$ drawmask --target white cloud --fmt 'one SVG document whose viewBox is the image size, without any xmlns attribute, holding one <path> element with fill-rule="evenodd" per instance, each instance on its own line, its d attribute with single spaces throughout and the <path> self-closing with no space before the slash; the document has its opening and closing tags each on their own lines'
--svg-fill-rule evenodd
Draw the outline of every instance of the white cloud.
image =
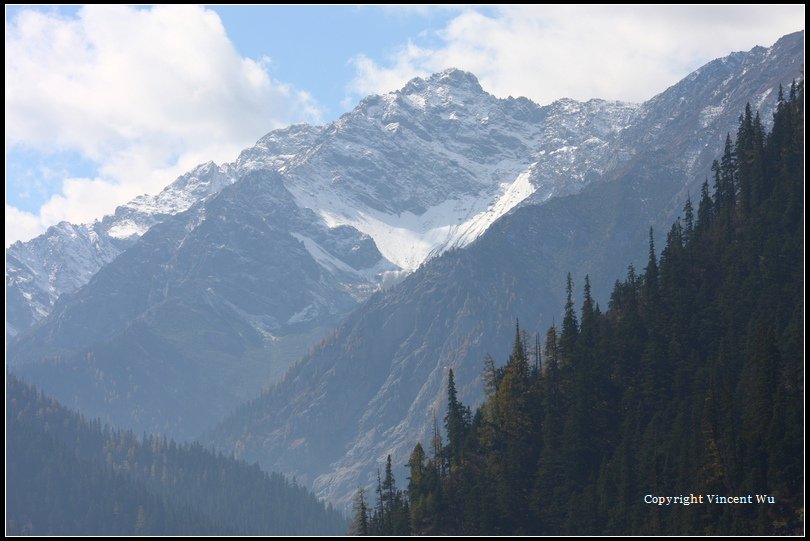
<svg viewBox="0 0 810 541">
<path fill-rule="evenodd" d="M 194 6 L 156 6 L 148 9 L 120 6 L 82 7 L 75 18 L 25 9 L 7 23 L 5 47 L 6 104 L 6 149 L 22 148 L 46 154 L 56 152 L 75 152 L 98 165 L 99 179 L 65 179 L 61 194 L 53 195 L 37 215 L 6 210 L 6 224 L 17 227 L 12 239 L 24 239 L 61 219 L 83 222 L 96 218 L 136 195 L 159 190 L 176 176 L 207 160 L 223 161 L 233 159 L 237 152 L 271 129 L 297 121 L 319 121 L 321 111 L 309 94 L 271 79 L 268 73 L 269 57 L 256 60 L 239 56 L 215 12 Z M 32 216 L 39 220 L 39 229 L 33 227 Z"/>
<path fill-rule="evenodd" d="M 31 238 L 42 232 L 39 217 L 27 212 L 22 211 L 6 203 L 5 208 L 5 245 L 7 247 L 16 240 Z"/>
<path fill-rule="evenodd" d="M 362 54 L 352 59 L 357 75 L 346 88 L 353 98 L 394 90 L 415 76 L 423 76 L 450 67 L 465 69 L 477 75 L 485 89 L 498 96 L 527 96 L 540 103 L 548 103 L 561 97 L 586 100 L 594 97 L 632 101 L 643 101 L 662 91 L 707 61 L 735 50 L 747 50 L 758 44 L 768 46 L 782 35 L 804 28 L 804 5 L 787 6 L 520 6 L 487 9 L 487 15 L 473 8 L 458 14 L 437 35 L 439 46 L 423 47 L 416 42 L 406 43 L 384 63 L 377 63 Z"/>
<path fill-rule="evenodd" d="M 61 194 L 55 194 L 40 208 L 39 217 L 42 222 L 50 224 L 66 221 L 80 223 L 86 220 L 86 216 L 92 216 L 97 210 L 97 201 L 102 200 L 121 200 L 121 192 L 127 190 L 125 186 L 107 181 L 100 178 L 91 179 L 81 178 L 69 178 L 64 180 Z"/>
</svg>

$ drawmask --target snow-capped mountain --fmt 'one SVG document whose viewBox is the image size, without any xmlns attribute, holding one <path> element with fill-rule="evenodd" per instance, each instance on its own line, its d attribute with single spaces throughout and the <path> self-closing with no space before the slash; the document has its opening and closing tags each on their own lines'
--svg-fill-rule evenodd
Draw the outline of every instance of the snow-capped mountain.
<svg viewBox="0 0 810 541">
<path fill-rule="evenodd" d="M 770 119 L 779 85 L 800 77 L 803 63 L 803 32 L 784 37 L 769 49 L 760 47 L 710 62 L 674 86 L 641 105 L 601 155 L 602 182 L 592 182 L 573 195 L 548 199 L 539 188 L 523 205 L 498 220 L 468 247 L 431 260 L 399 284 L 371 298 L 342 322 L 335 332 L 289 372 L 282 382 L 238 410 L 215 430 L 208 441 L 269 469 L 283 471 L 311 484 L 322 497 L 348 506 L 357 486 L 373 486 L 375 473 L 390 453 L 394 464 L 404 465 L 416 441 L 429 444 L 434 419 L 442 419 L 448 368 L 453 368 L 461 400 L 474 405 L 482 396 L 481 372 L 487 352 L 503 363 L 514 338 L 514 321 L 517 316 L 523 329 L 542 332 L 562 315 L 566 272 L 572 272 L 579 290 L 585 275 L 590 274 L 594 297 L 604 305 L 613 282 L 624 275 L 629 262 L 641 268 L 647 252 L 648 227 L 654 226 L 659 241 L 680 212 L 689 193 L 695 199 L 714 159 L 721 155 L 726 133 L 735 133 L 740 113 L 750 100 L 766 122 Z M 559 102 L 551 108 L 584 109 L 588 104 Z M 573 162 L 590 158 L 579 143 L 578 155 Z M 398 480 L 406 477 L 404 467 L 397 472 Z"/>
<path fill-rule="evenodd" d="M 114 259 L 147 230 L 167 217 L 186 210 L 195 202 L 217 192 L 224 186 L 233 182 L 228 166 L 218 167 L 210 161 L 181 176 L 155 196 L 142 195 L 117 208 L 114 214 L 93 223 L 75 225 L 64 221 L 51 227 L 43 234 L 27 242 L 16 242 L 6 250 L 6 285 L 7 305 L 6 334 L 10 337 L 29 327 L 50 313 L 61 294 L 71 293 L 87 283 L 100 268 Z"/>
<path fill-rule="evenodd" d="M 183 211 L 254 170 L 273 170 L 284 174 L 285 185 L 301 208 L 310 208 L 330 227 L 347 225 L 371 236 L 384 256 L 401 270 L 412 271 L 431 255 L 471 242 L 499 217 L 536 191 L 544 198 L 577 192 L 584 185 L 598 177 L 607 160 L 606 150 L 637 109 L 636 105 L 595 100 L 582 104 L 566 99 L 542 108 L 524 98 L 500 100 L 484 92 L 473 75 L 456 70 L 448 70 L 426 79 L 414 79 L 398 92 L 365 98 L 352 112 L 324 127 L 299 125 L 270 133 L 228 165 L 204 164 L 183 175 L 155 196 L 140 196 L 96 223 L 77 225 L 61 223 L 31 241 L 13 244 L 7 251 L 6 283 L 10 306 L 6 332 L 11 337 L 47 315 L 60 295 L 75 291 L 155 224 Z M 319 248 L 302 240 L 320 262 Z M 371 277 L 369 288 L 379 282 L 379 277 Z"/>
<path fill-rule="evenodd" d="M 584 104 L 565 99 L 543 108 L 524 98 L 500 100 L 483 91 L 473 75 L 457 70 L 448 70 L 424 79 L 413 79 L 400 91 L 364 99 L 354 111 L 326 128 L 314 150 L 284 168 L 285 183 L 301 207 L 312 208 L 330 225 L 350 225 L 371 236 L 384 256 L 404 270 L 413 271 L 432 254 L 471 242 L 497 219 L 539 188 L 548 197 L 576 192 L 590 181 L 599 178 L 609 144 L 629 121 L 637 107 L 631 104 L 595 100 Z"/>
<path fill-rule="evenodd" d="M 449 69 L 426 79 L 415 79 L 397 92 L 367 98 L 337 121 L 322 127 L 294 126 L 268 134 L 229 165 L 206 164 L 177 180 L 156 197 L 140 197 L 94 225 L 53 228 L 44 237 L 11 247 L 7 277 L 22 305 L 42 316 L 53 306 L 51 315 L 30 331 L 20 333 L 9 349 L 9 362 L 63 401 L 120 425 L 193 436 L 279 375 L 355 307 L 386 284 L 393 283 L 432 256 L 473 241 L 496 220 L 535 192 L 544 199 L 574 193 L 599 178 L 622 128 L 630 122 L 638 106 L 596 100 L 583 104 L 566 99 L 543 108 L 524 98 L 497 99 L 484 91 L 472 74 Z M 179 381 L 180 365 L 195 374 L 195 384 Z M 44 299 L 35 307 L 25 303 L 30 299 Z M 71 259 L 84 251 L 96 256 Z"/>
<path fill-rule="evenodd" d="M 6 285 L 7 305 L 6 333 L 8 338 L 28 328 L 51 312 L 56 301 L 61 295 L 74 292 L 86 283 L 104 265 L 110 262 L 133 243 L 152 226 L 188 209 L 194 204 L 218 192 L 224 187 L 233 183 L 242 171 L 237 164 L 224 164 L 220 166 L 208 161 L 179 177 L 156 195 L 142 195 L 117 208 L 113 214 L 92 223 L 75 225 L 64 221 L 50 228 L 43 234 L 27 242 L 16 242 L 6 250 Z M 273 133 L 258 142 L 254 148 L 261 153 L 261 166 L 278 168 L 285 164 L 287 159 L 301 152 L 312 143 L 312 135 L 318 131 L 308 126 L 293 126 Z M 246 155 L 246 168 L 255 166 Z"/>
</svg>

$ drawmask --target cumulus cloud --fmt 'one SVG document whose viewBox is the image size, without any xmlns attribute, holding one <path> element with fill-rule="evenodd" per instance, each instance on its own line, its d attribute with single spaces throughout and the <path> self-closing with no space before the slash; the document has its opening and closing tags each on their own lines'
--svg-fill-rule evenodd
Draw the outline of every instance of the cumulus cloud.
<svg viewBox="0 0 810 541">
<path fill-rule="evenodd" d="M 6 203 L 5 208 L 6 227 L 5 236 L 5 245 L 8 246 L 17 240 L 31 238 L 42 232 L 39 216 L 20 210 Z M 13 229 L 8 226 L 13 225 Z"/>
<path fill-rule="evenodd" d="M 157 191 L 171 180 L 200 162 L 228 160 L 269 130 L 296 121 L 319 121 L 320 109 L 309 94 L 270 78 L 267 58 L 256 60 L 239 56 L 215 12 L 194 6 L 157 6 L 149 8 L 118 6 L 90 6 L 82 8 L 74 18 L 31 10 L 22 10 L 6 24 L 5 59 L 6 95 L 6 152 L 17 148 L 43 153 L 74 152 L 98 165 L 98 178 L 64 180 L 61 191 L 44 204 L 37 215 L 6 206 L 7 240 L 24 239 L 61 219 L 82 222 L 96 218 L 137 194 Z"/>
<path fill-rule="evenodd" d="M 414 76 L 424 76 L 451 66 L 474 72 L 487 90 L 501 97 L 523 95 L 543 104 L 562 97 L 586 100 L 594 97 L 642 102 L 668 87 L 707 61 L 735 50 L 747 50 L 756 45 L 769 45 L 782 35 L 804 27 L 804 5 L 783 6 L 518 6 L 467 10 L 454 17 L 433 38 L 438 39 L 439 45 L 420 46 L 418 40 L 406 43 L 385 62 L 378 63 L 361 54 L 351 61 L 357 73 L 346 89 L 353 98 L 395 90 Z"/>
</svg>

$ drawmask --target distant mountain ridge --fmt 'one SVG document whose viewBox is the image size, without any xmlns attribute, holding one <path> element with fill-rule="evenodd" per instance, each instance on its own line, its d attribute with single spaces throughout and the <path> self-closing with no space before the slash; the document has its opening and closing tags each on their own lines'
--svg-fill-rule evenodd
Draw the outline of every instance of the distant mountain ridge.
<svg viewBox="0 0 810 541">
<path fill-rule="evenodd" d="M 429 257 L 473 241 L 499 217 L 539 190 L 545 199 L 575 192 L 599 178 L 611 146 L 638 106 L 597 100 L 581 104 L 566 99 L 543 108 L 524 98 L 499 100 L 483 91 L 473 75 L 451 69 L 428 78 L 411 80 L 401 91 L 365 99 L 351 112 L 323 128 L 301 125 L 271 132 L 227 166 L 206 165 L 179 179 L 156 198 L 140 198 L 94 226 L 54 228 L 45 236 L 9 249 L 10 320 L 26 311 L 45 314 L 58 289 L 49 281 L 55 267 L 70 279 L 49 317 L 14 338 L 9 349 L 9 363 L 71 406 L 133 429 L 169 431 L 180 437 L 192 437 L 268 384 L 369 295 L 415 269 Z M 71 258 L 84 250 L 105 256 Z M 193 385 L 183 381 L 183 372 L 195 373 Z M 71 272 L 88 261 L 79 276 Z M 48 297 L 37 306 L 26 301 Z"/>
<path fill-rule="evenodd" d="M 235 181 L 239 173 L 239 163 L 219 165 L 208 162 L 179 177 L 156 195 L 142 195 L 117 208 L 114 213 L 92 223 L 83 224 L 59 223 L 30 241 L 14 243 L 6 249 L 6 289 L 8 301 L 6 336 L 11 337 L 30 327 L 50 313 L 60 295 L 72 293 L 87 283 L 98 270 L 118 256 L 154 225 L 189 209 L 192 205 L 209 197 Z M 299 152 L 307 140 L 289 137 L 264 156 L 265 162 L 280 167 L 285 158 Z M 296 126 L 279 132 L 294 132 Z"/>
<path fill-rule="evenodd" d="M 97 223 L 76 225 L 63 222 L 29 242 L 18 242 L 7 249 L 6 283 L 12 303 L 6 330 L 11 337 L 48 315 L 59 296 L 76 290 L 152 226 L 191 207 L 255 169 L 281 172 L 300 206 L 314 208 L 328 224 L 351 225 L 372 236 L 389 260 L 411 272 L 430 255 L 471 241 L 493 221 L 539 187 L 546 197 L 574 191 L 598 176 L 599 148 L 612 140 L 637 106 L 594 99 L 584 105 L 565 99 L 543 108 L 524 98 L 500 100 L 484 92 L 473 75 L 456 70 L 448 70 L 429 78 L 410 81 L 402 90 L 382 96 L 370 96 L 336 122 L 322 127 L 299 125 L 269 133 L 232 163 L 219 166 L 209 162 L 182 176 L 156 196 L 139 196 Z M 580 143 L 586 143 L 585 159 L 575 160 Z"/>
</svg>

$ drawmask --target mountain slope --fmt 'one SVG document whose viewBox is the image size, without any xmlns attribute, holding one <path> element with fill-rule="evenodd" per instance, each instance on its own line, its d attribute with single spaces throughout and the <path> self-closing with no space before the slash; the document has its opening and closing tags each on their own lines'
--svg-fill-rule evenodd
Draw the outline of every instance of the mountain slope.
<svg viewBox="0 0 810 541">
<path fill-rule="evenodd" d="M 804 528 L 803 454 L 804 202 L 804 89 L 800 82 L 779 102 L 770 135 L 746 108 L 734 148 L 717 157 L 722 171 L 715 189 L 703 191 L 698 206 L 671 226 L 661 256 L 651 249 L 645 269 L 614 286 L 606 312 L 597 311 L 586 283 L 581 311 L 577 311 L 568 292 L 562 323 L 546 332 L 542 363 L 519 331 L 505 367 L 485 371 L 486 400 L 475 415 L 466 415 L 449 375 L 445 446 L 429 458 L 418 443 L 408 461 L 411 473 L 406 492 L 369 501 L 368 520 L 354 520 L 363 534 L 527 535 L 800 534 Z M 644 493 L 681 495 L 686 485 L 690 493 L 662 500 L 662 509 Z M 721 494 L 743 495 L 724 506 Z M 386 470 L 386 487 L 394 485 Z"/>
<path fill-rule="evenodd" d="M 6 487 L 6 535 L 155 535 L 164 534 L 187 535 L 195 533 L 225 533 L 199 513 L 169 504 L 142 484 L 113 469 L 79 456 L 64 442 L 53 437 L 49 423 L 60 417 L 53 410 L 54 405 L 48 403 L 34 392 L 12 379 L 7 387 L 6 427 L 7 433 L 6 458 L 7 468 Z M 37 418 L 37 411 L 44 413 Z"/>
<path fill-rule="evenodd" d="M 545 328 L 559 315 L 566 272 L 572 271 L 579 281 L 587 272 L 594 276 L 594 294 L 603 301 L 615 278 L 624 274 L 627 262 L 642 262 L 648 227 L 653 224 L 660 235 L 679 212 L 688 193 L 697 194 L 713 157 L 720 153 L 727 132 L 736 130 L 737 117 L 747 101 L 760 102 L 762 118 L 769 119 L 778 85 L 799 76 L 803 57 L 803 33 L 785 36 L 770 49 L 759 48 L 712 62 L 642 106 L 637 118 L 621 132 L 602 182 L 592 183 L 574 195 L 544 201 L 540 193 L 497 222 L 465 250 L 452 251 L 428 263 L 396 287 L 377 294 L 344 321 L 331 337 L 293 369 L 282 383 L 236 412 L 213 433 L 210 439 L 223 448 L 311 482 L 321 496 L 346 504 L 357 484 L 372 484 L 374 471 L 388 452 L 402 465 L 415 440 L 428 441 L 434 416 L 439 419 L 447 368 L 453 367 L 462 399 L 473 404 L 481 399 L 479 377 L 486 352 L 503 359 L 513 337 L 514 316 L 532 328 Z"/>
<path fill-rule="evenodd" d="M 65 403 L 115 424 L 139 430 L 169 431 L 177 437 L 194 437 L 278 376 L 371 293 L 416 267 L 433 254 L 471 242 L 495 220 L 540 188 L 546 199 L 576 191 L 597 179 L 613 143 L 638 106 L 594 100 L 580 105 L 567 99 L 543 108 L 525 99 L 498 99 L 484 92 L 472 75 L 452 69 L 425 79 L 414 79 L 401 91 L 365 99 L 357 108 L 334 123 L 320 128 L 301 126 L 273 132 L 242 153 L 234 164 L 224 167 L 235 182 L 150 228 L 139 240 L 96 273 L 85 287 L 60 299 L 49 317 L 11 342 L 8 364 Z"/>
<path fill-rule="evenodd" d="M 205 206 L 198 205 L 151 228 L 138 242 L 97 273 L 88 285 L 65 302 L 60 304 L 35 332 L 23 334 L 12 346 L 11 360 L 19 371 L 75 407 L 121 425 L 190 437 L 206 428 L 215 419 L 226 414 L 233 405 L 257 392 L 260 385 L 285 368 L 270 355 L 336 322 L 336 318 L 356 305 L 355 290 L 364 284 L 361 271 L 382 262 L 370 238 L 346 227 L 332 231 L 319 224 L 310 211 L 296 207 L 277 174 L 257 171 L 241 179 L 239 185 L 226 188 Z M 289 233 L 296 231 L 360 268 L 347 265 L 327 274 L 313 259 L 304 242 Z M 279 330 L 292 339 L 281 343 Z M 206 213 L 216 219 L 202 219 Z"/>
<path fill-rule="evenodd" d="M 50 228 L 43 234 L 27 242 L 17 242 L 6 249 L 6 291 L 8 299 L 6 333 L 9 338 L 30 327 L 49 313 L 61 294 L 71 293 L 87 283 L 100 268 L 114 259 L 150 227 L 170 216 L 187 209 L 195 202 L 217 192 L 232 181 L 227 167 L 220 168 L 209 162 L 180 177 L 156 196 L 140 196 L 115 210 L 115 214 L 90 224 L 73 225 L 65 221 Z"/>
<path fill-rule="evenodd" d="M 372 236 L 385 257 L 405 270 L 414 270 L 432 254 L 471 242 L 499 217 L 538 189 L 547 197 L 577 192 L 582 186 L 600 177 L 610 146 L 635 113 L 636 105 L 593 100 L 583 105 L 567 99 L 542 108 L 524 98 L 500 100 L 484 92 L 473 75 L 450 69 L 425 79 L 413 79 L 401 91 L 367 98 L 352 112 L 324 130 L 324 138 L 310 155 L 284 169 L 285 183 L 301 206 L 314 209 L 330 226 L 346 223 Z"/>
<path fill-rule="evenodd" d="M 45 317 L 61 294 L 71 293 L 87 283 L 101 267 L 115 258 L 149 228 L 205 199 L 255 169 L 285 172 L 287 184 L 300 206 L 315 209 L 328 225 L 351 225 L 372 236 L 388 259 L 410 272 L 429 256 L 448 247 L 468 243 L 496 219 L 538 188 L 547 196 L 572 192 L 598 176 L 603 151 L 636 110 L 634 105 L 593 100 L 584 105 L 565 99 L 545 109 L 523 98 L 499 100 L 484 92 L 473 75 L 450 69 L 426 80 L 415 79 L 400 91 L 383 96 L 371 96 L 337 122 L 323 127 L 300 125 L 270 133 L 228 165 L 204 164 L 180 177 L 156 196 L 140 196 L 97 223 L 77 225 L 63 222 L 31 241 L 16 243 L 7 249 L 6 281 L 10 307 L 6 335 L 13 336 Z"/>
<path fill-rule="evenodd" d="M 224 187 L 233 183 L 240 173 L 254 165 L 249 159 L 239 162 L 218 166 L 212 162 L 205 163 L 182 175 L 156 195 L 142 195 L 117 208 L 113 214 L 92 223 L 78 225 L 64 222 L 50 228 L 43 234 L 27 242 L 17 242 L 6 249 L 6 287 L 8 302 L 6 325 L 6 337 L 11 337 L 30 327 L 49 314 L 58 298 L 64 294 L 70 294 L 86 284 L 100 268 L 114 259 L 154 225 L 188 209 L 194 204 L 218 192 Z M 258 142 L 256 147 L 262 150 L 262 166 L 278 169 L 290 158 L 309 146 L 318 130 L 305 125 L 296 125 L 270 134 Z"/>
</svg>

